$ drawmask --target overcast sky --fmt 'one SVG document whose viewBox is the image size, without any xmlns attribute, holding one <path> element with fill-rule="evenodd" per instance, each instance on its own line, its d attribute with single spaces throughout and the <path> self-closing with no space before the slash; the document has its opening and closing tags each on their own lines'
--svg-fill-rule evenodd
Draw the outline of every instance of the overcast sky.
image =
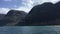
<svg viewBox="0 0 60 34">
<path fill-rule="evenodd" d="M 9 10 L 13 9 L 18 10 L 22 10 L 28 13 L 31 9 L 32 7 L 38 4 L 41 4 L 45 2 L 50 2 L 55 3 L 59 1 L 60 0 L 0 0 L 0 13 L 2 14 L 6 14 Z"/>
</svg>

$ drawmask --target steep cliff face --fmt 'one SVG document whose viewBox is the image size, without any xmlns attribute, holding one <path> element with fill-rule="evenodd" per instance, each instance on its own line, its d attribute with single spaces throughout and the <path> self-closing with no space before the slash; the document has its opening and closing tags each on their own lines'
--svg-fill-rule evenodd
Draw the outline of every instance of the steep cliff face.
<svg viewBox="0 0 60 34">
<path fill-rule="evenodd" d="M 58 17 L 55 17 L 59 19 L 60 17 L 60 1 L 56 3 L 55 6 L 56 16 Z"/>
<path fill-rule="evenodd" d="M 55 14 L 56 16 L 55 8 L 54 4 L 47 2 L 48 3 L 44 3 L 40 5 L 38 5 L 32 8 L 32 9 L 26 17 L 25 21 L 26 25 L 45 25 L 49 23 L 44 23 L 42 22 L 47 22 L 51 20 L 56 19 L 56 18 Z M 50 24 L 52 24 L 51 22 Z"/>
<path fill-rule="evenodd" d="M 21 21 L 23 20 L 21 19 L 25 19 L 24 18 L 27 13 L 23 11 L 14 10 L 10 10 L 7 14 L 7 16 L 6 14 L 2 20 L 0 20 L 0 24 L 3 25 L 14 25 Z"/>
</svg>

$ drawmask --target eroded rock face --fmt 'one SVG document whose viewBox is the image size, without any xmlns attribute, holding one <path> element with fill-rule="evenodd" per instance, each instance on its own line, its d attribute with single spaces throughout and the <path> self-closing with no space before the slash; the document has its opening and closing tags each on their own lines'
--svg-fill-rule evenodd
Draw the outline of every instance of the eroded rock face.
<svg viewBox="0 0 60 34">
<path fill-rule="evenodd" d="M 36 6 L 32 8 L 32 9 L 26 17 L 25 21 L 26 25 L 42 25 L 51 24 L 55 24 L 53 23 L 48 23 L 48 21 L 51 21 L 56 19 L 56 16 L 55 5 L 51 3 L 42 3 L 44 4 L 38 5 Z M 45 23 L 44 24 L 44 22 L 45 22 Z"/>
<path fill-rule="evenodd" d="M 2 20 L 0 20 L 0 24 L 3 25 L 11 25 L 9 26 L 17 24 L 19 22 L 23 20 L 21 19 L 25 19 L 24 18 L 27 13 L 23 11 L 14 10 L 10 10 L 7 14 L 7 16 L 6 14 Z"/>
</svg>

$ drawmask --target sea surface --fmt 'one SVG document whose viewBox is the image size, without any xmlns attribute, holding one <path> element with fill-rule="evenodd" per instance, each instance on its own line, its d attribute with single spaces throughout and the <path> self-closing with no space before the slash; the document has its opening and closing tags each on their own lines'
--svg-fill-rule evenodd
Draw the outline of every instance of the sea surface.
<svg viewBox="0 0 60 34">
<path fill-rule="evenodd" d="M 60 34 L 60 26 L 59 25 L 57 26 L 6 26 L 0 27 L 0 34 Z"/>
</svg>

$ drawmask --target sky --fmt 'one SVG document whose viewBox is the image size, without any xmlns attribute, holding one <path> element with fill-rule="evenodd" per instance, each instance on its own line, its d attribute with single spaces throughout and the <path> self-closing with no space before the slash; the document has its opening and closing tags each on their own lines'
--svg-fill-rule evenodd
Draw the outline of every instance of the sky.
<svg viewBox="0 0 60 34">
<path fill-rule="evenodd" d="M 56 2 L 60 1 L 60 0 L 0 0 L 0 14 L 7 14 L 9 10 L 14 9 L 12 10 L 17 10 L 24 11 L 28 13 L 33 7 L 33 6 L 44 3 L 45 2 L 51 2 L 55 4 Z"/>
</svg>

